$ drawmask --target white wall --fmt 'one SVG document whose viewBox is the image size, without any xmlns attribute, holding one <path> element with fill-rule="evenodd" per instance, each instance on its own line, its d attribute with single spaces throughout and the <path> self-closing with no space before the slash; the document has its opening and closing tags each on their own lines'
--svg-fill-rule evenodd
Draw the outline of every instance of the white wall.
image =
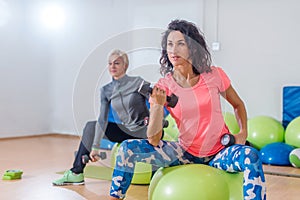
<svg viewBox="0 0 300 200">
<path fill-rule="evenodd" d="M 129 29 L 127 17 L 126 1 L 119 1 L 117 5 L 114 1 L 96 1 L 78 1 L 67 1 L 70 15 L 70 19 L 73 23 L 65 28 L 64 35 L 54 41 L 52 47 L 55 52 L 55 56 L 53 58 L 55 67 L 53 72 L 52 87 L 53 87 L 54 99 L 53 103 L 55 107 L 51 122 L 52 124 L 52 131 L 62 133 L 72 133 L 76 134 L 81 131 L 85 122 L 89 120 L 95 120 L 96 116 L 94 109 L 94 96 L 96 92 L 98 98 L 99 93 L 96 89 L 97 85 L 97 80 L 105 69 L 106 65 L 106 55 L 110 49 L 106 48 L 94 58 L 97 60 L 93 60 L 91 66 L 84 66 L 86 61 L 98 47 L 112 36 Z M 83 70 L 87 70 L 87 79 L 77 83 Z M 82 88 L 78 97 L 74 99 L 74 93 L 78 87 L 80 83 Z M 117 44 L 110 48 L 118 48 Z M 91 76 L 95 77 L 92 80 Z"/>
<path fill-rule="evenodd" d="M 212 12 L 207 12 L 205 24 L 205 31 L 208 35 L 209 42 L 212 42 L 218 38 L 221 44 L 221 51 L 213 52 L 215 64 L 220 65 L 226 70 L 231 77 L 234 85 L 245 102 L 246 103 L 249 117 L 253 117 L 259 115 L 268 115 L 280 120 L 282 119 L 282 88 L 287 85 L 300 85 L 299 72 L 300 57 L 298 56 L 300 40 L 299 36 L 300 32 L 299 21 L 300 15 L 299 10 L 300 6 L 300 2 L 296 0 L 290 0 L 286 1 L 280 0 L 227 0 L 225 1 L 219 0 L 219 13 L 216 15 L 217 1 L 206 1 L 207 8 Z M 215 19 L 218 15 L 218 26 L 216 26 Z"/>
<path fill-rule="evenodd" d="M 55 80 L 61 80 L 56 82 L 55 91 L 56 108 L 53 121 L 55 124 L 55 132 L 62 132 L 80 134 L 83 127 L 87 120 L 94 120 L 98 117 L 99 103 L 99 86 L 111 80 L 106 70 L 107 59 L 106 57 L 109 51 L 113 48 L 119 48 L 128 52 L 130 60 L 130 64 L 128 73 L 132 75 L 139 75 L 144 77 L 151 81 L 155 81 L 161 76 L 158 72 L 158 64 L 161 33 L 163 32 L 166 25 L 171 19 L 177 18 L 178 9 L 185 6 L 184 2 L 178 0 L 176 6 L 172 10 L 165 12 L 166 7 L 170 6 L 168 2 L 152 1 L 132 1 L 117 0 L 113 1 L 95 1 L 90 5 L 83 4 L 78 6 L 82 12 L 80 12 L 82 23 L 76 26 L 77 30 L 73 34 L 74 40 L 77 44 L 72 48 L 72 52 L 77 46 L 86 47 L 85 52 L 76 52 L 72 54 L 58 48 L 69 41 L 60 40 L 57 44 L 55 52 L 64 51 L 61 55 L 55 57 L 56 63 Z M 185 18 L 194 21 L 201 25 L 202 21 L 198 10 L 203 10 L 202 1 L 192 1 L 185 13 Z M 65 64 L 75 63 L 73 68 Z M 82 37 L 83 33 L 88 35 L 88 37 Z M 63 85 L 64 88 L 59 88 L 58 85 Z M 64 70 L 68 71 L 68 78 Z M 76 55 L 84 55 L 77 58 Z M 66 101 L 66 96 L 70 98 Z M 195 12 L 187 12 L 192 10 Z M 89 30 L 92 26 L 93 30 Z M 162 6 L 155 6 L 158 4 Z"/>
<path fill-rule="evenodd" d="M 51 74 L 53 69 L 52 60 L 53 53 L 48 47 L 48 41 L 33 34 L 29 22 L 27 5 L 15 1 L 9 2 L 9 9 L 11 16 L 6 25 L 3 18 L 0 28 L 0 105 L 0 137 L 8 137 L 32 134 L 48 133 L 51 129 L 51 125 L 50 121 L 52 112 L 54 108 L 52 103 L 51 86 Z M 0 5 L 4 5 L 2 1 Z"/>
<path fill-rule="evenodd" d="M 64 0 L 56 1 L 63 5 L 67 13 L 65 26 L 61 29 L 56 31 L 45 30 L 37 23 L 38 19 L 37 10 L 47 1 L 27 0 L 4 1 L 0 0 L 0 12 L 5 2 L 12 14 L 6 24 L 2 23 L 0 14 L 0 84 L 1 91 L 0 102 L 0 137 L 6 137 L 56 132 L 61 133 L 80 134 L 85 122 L 96 118 L 98 114 L 98 94 L 99 86 L 109 81 L 109 77 L 106 71 L 106 54 L 113 48 L 120 48 L 126 50 L 129 54 L 131 63 L 129 73 L 135 75 L 141 75 L 152 81 L 159 79 L 158 68 L 160 34 L 166 27 L 170 20 L 177 18 L 182 18 L 195 22 L 204 32 L 209 43 L 219 41 L 221 45 L 221 51 L 212 52 L 215 64 L 222 66 L 231 78 L 233 84 L 247 105 L 249 117 L 263 114 L 272 116 L 281 121 L 281 92 L 283 86 L 288 84 L 299 85 L 297 65 L 300 59 L 297 55 L 299 40 L 298 36 L 300 31 L 297 21 L 300 17 L 299 9 L 300 3 L 295 0 L 266 0 L 262 1 L 256 0 L 196 0 L 186 1 L 176 0 L 172 1 L 120 0 Z"/>
</svg>

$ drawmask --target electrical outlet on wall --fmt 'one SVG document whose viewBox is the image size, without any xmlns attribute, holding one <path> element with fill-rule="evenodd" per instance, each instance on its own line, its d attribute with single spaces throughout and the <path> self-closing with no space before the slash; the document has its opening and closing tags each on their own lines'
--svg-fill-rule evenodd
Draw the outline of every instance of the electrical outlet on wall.
<svg viewBox="0 0 300 200">
<path fill-rule="evenodd" d="M 219 51 L 220 49 L 220 42 L 213 42 L 212 45 L 212 50 L 215 51 Z"/>
</svg>

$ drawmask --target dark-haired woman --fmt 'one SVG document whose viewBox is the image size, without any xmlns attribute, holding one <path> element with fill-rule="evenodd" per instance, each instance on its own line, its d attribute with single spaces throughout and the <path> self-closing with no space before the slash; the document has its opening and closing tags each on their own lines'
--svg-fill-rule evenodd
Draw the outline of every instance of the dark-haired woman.
<svg viewBox="0 0 300 200">
<path fill-rule="evenodd" d="M 247 117 L 245 105 L 231 84 L 230 79 L 222 69 L 211 65 L 211 57 L 204 38 L 194 23 L 183 20 L 174 20 L 168 26 L 167 30 L 164 34 L 162 40 L 161 72 L 164 77 L 160 79 L 153 89 L 150 99 L 150 115 L 147 133 L 148 139 L 140 140 L 129 140 L 122 142 L 120 149 L 117 156 L 110 194 L 112 200 L 124 198 L 132 178 L 135 162 L 146 162 L 158 167 L 166 167 L 193 163 L 209 165 L 230 172 L 244 172 L 244 181 L 243 185 L 244 199 L 253 199 L 258 200 L 266 198 L 265 179 L 258 151 L 251 147 L 244 145 L 247 137 Z M 177 105 L 173 108 L 167 108 L 176 122 L 179 130 L 179 137 L 178 142 L 170 142 L 161 140 L 161 120 L 163 116 L 163 107 L 166 102 L 166 96 L 175 93 L 179 98 Z M 221 138 L 230 132 L 223 119 L 220 98 L 225 98 L 234 109 L 240 128 L 240 132 L 234 136 L 236 144 L 226 147 L 221 144 Z"/>
</svg>

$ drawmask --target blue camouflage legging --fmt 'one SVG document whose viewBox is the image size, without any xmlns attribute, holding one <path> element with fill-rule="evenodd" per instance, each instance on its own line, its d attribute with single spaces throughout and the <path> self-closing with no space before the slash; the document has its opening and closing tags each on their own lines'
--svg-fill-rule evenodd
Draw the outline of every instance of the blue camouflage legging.
<svg viewBox="0 0 300 200">
<path fill-rule="evenodd" d="M 116 163 L 113 175 L 110 195 L 121 199 L 125 197 L 126 192 L 130 186 L 133 175 L 135 164 L 137 162 L 141 162 L 150 163 L 156 170 L 160 167 L 167 167 L 179 165 L 195 163 L 200 164 L 205 164 L 230 172 L 244 172 L 243 191 L 245 200 L 266 200 L 266 194 L 265 179 L 261 161 L 259 158 L 259 154 L 257 150 L 249 146 L 241 145 L 235 145 L 225 148 L 212 157 L 204 158 L 195 157 L 187 152 L 180 146 L 178 142 L 160 141 L 160 144 L 156 147 L 152 146 L 147 140 L 140 140 L 134 139 L 132 140 L 127 140 L 121 143 L 116 159 Z"/>
</svg>

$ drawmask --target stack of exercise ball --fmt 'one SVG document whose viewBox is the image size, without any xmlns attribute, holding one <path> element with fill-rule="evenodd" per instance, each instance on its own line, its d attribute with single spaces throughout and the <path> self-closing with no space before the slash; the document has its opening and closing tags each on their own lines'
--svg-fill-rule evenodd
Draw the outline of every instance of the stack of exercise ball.
<svg viewBox="0 0 300 200">
<path fill-rule="evenodd" d="M 296 167 L 300 167 L 300 117 L 296 118 L 290 122 L 285 130 L 282 124 L 277 120 L 271 117 L 267 116 L 257 116 L 248 120 L 248 134 L 247 141 L 254 147 L 259 150 L 260 150 L 262 162 L 265 164 L 285 166 L 291 165 Z M 294 148 L 299 148 L 298 150 Z"/>
</svg>

